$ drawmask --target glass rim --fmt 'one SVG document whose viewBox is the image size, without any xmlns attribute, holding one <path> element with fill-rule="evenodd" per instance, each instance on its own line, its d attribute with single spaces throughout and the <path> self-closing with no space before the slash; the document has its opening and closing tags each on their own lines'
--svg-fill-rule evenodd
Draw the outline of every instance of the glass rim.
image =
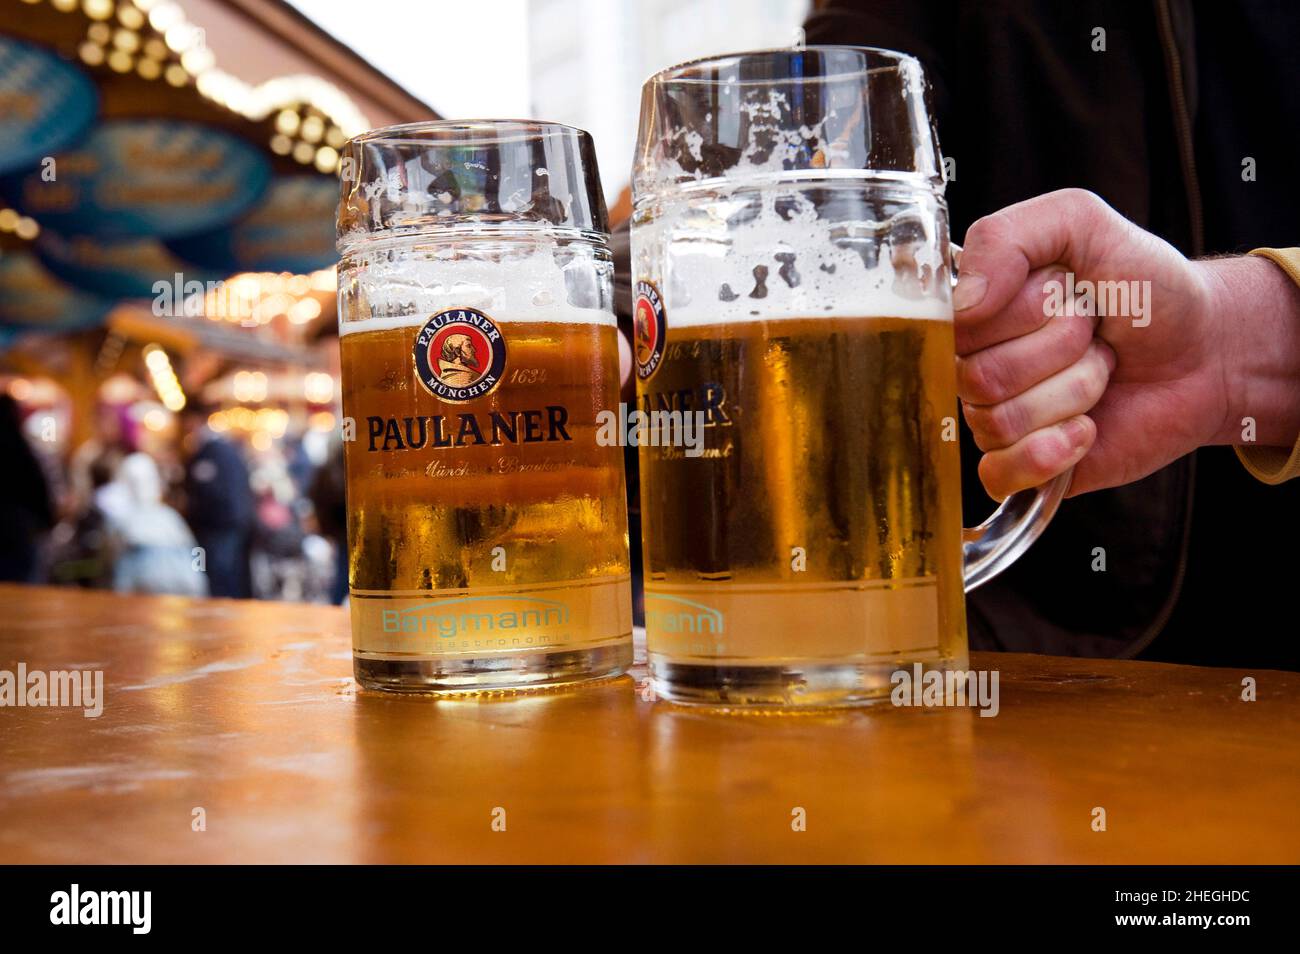
<svg viewBox="0 0 1300 954">
<path fill-rule="evenodd" d="M 336 214 L 336 244 L 340 250 L 362 235 L 441 233 L 463 224 L 497 231 L 521 228 L 533 234 L 544 229 L 607 234 L 608 217 L 600 182 L 594 141 L 589 132 L 574 126 L 535 119 L 470 118 L 398 124 L 369 130 L 347 141 L 340 153 L 354 168 L 340 177 L 340 200 Z"/>
<path fill-rule="evenodd" d="M 455 146 L 484 145 L 502 145 L 517 142 L 557 137 L 570 137 L 591 140 L 591 134 L 587 130 L 567 124 L 545 120 L 510 118 L 471 118 L 453 120 L 445 119 L 396 124 L 371 129 L 350 138 L 344 146 L 381 142 Z"/>
<path fill-rule="evenodd" d="M 800 47 L 777 47 L 710 55 L 691 59 L 657 71 L 649 76 L 643 84 L 643 88 L 666 83 L 705 86 L 737 86 L 768 85 L 784 81 L 807 83 L 842 81 L 878 72 L 897 70 L 902 63 L 920 64 L 919 59 L 911 54 L 880 47 L 830 44 L 819 44 Z M 871 56 L 890 61 L 889 65 L 808 76 L 771 77 L 725 80 L 713 78 L 691 77 L 684 75 L 687 71 L 713 64 L 719 65 L 780 55 L 789 56 L 810 52 L 822 53 L 833 52 L 866 54 L 864 62 Z"/>
</svg>

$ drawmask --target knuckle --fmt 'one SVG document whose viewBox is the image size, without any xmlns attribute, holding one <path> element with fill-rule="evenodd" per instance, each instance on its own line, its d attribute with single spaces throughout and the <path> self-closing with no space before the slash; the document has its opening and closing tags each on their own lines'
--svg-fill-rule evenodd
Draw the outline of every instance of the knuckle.
<svg viewBox="0 0 1300 954">
<path fill-rule="evenodd" d="M 995 499 L 1001 501 L 1011 492 L 1007 489 L 1007 482 L 1003 467 L 998 457 L 990 454 L 985 454 L 981 459 L 978 466 L 978 474 L 987 492 Z"/>
<path fill-rule="evenodd" d="M 968 249 L 972 245 L 976 246 L 997 244 L 1004 234 L 1007 226 L 1007 220 L 1005 215 L 999 211 L 979 218 L 968 227 L 966 234 L 966 245 Z"/>
<path fill-rule="evenodd" d="M 963 402 L 963 413 L 975 444 L 981 451 L 986 452 L 992 449 L 986 425 L 987 409 Z"/>
<path fill-rule="evenodd" d="M 1093 342 L 1094 333 L 1091 319 L 1085 316 L 1077 316 L 1062 320 L 1058 326 L 1062 341 L 1062 346 L 1067 356 L 1075 361 L 1087 353 L 1089 346 Z"/>
<path fill-rule="evenodd" d="M 1025 419 L 1025 413 L 1018 402 L 1006 401 L 991 406 L 989 410 L 987 430 L 991 438 L 1003 446 L 1013 443 L 1021 435 Z"/>
<path fill-rule="evenodd" d="M 1082 375 L 1078 385 L 1080 397 L 1091 404 L 1096 402 L 1103 394 L 1109 382 L 1110 370 L 1100 348 L 1094 347 L 1090 353 L 1086 373 Z"/>
<path fill-rule="evenodd" d="M 1077 370 L 1068 377 L 1068 400 L 1070 407 L 1081 411 L 1087 409 L 1099 397 L 1104 385 L 1104 379 L 1099 377 L 1097 366 L 1090 362 L 1076 366 Z"/>
<path fill-rule="evenodd" d="M 1078 215 L 1082 225 L 1087 229 L 1096 230 L 1108 224 L 1110 219 L 1116 214 L 1105 200 L 1090 190 L 1078 189 Z"/>
<path fill-rule="evenodd" d="M 1077 207 L 1077 211 L 1094 212 L 1103 208 L 1109 208 L 1103 199 L 1097 193 L 1084 188 L 1073 187 L 1062 190 L 1061 194 L 1071 205 Z"/>
<path fill-rule="evenodd" d="M 1005 377 L 1001 362 L 987 351 L 962 360 L 959 364 L 959 388 L 963 398 L 977 404 L 993 404 L 1007 397 L 1005 389 Z"/>
</svg>

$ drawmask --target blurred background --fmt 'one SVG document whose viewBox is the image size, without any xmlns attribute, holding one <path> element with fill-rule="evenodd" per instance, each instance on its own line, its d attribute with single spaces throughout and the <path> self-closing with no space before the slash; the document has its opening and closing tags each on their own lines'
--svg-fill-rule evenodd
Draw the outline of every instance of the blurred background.
<svg viewBox="0 0 1300 954">
<path fill-rule="evenodd" d="M 435 118 L 532 117 L 572 124 L 592 131 L 613 222 L 630 213 L 628 184 L 641 82 L 655 70 L 693 57 L 731 50 L 791 44 L 808 9 L 808 0 L 365 0 L 0 0 L 0 482 L 0 579 L 149 592 L 328 602 L 342 600 L 344 519 L 333 242 L 339 150 L 348 137 L 368 128 Z"/>
</svg>

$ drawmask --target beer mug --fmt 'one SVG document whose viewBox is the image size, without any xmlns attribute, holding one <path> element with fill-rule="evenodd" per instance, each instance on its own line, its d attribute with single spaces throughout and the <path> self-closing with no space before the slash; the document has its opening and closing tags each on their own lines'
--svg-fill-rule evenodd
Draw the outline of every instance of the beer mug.
<svg viewBox="0 0 1300 954">
<path fill-rule="evenodd" d="M 582 130 L 544 123 L 480 121 L 416 124 L 372 131 L 352 140 L 343 151 L 338 225 L 340 338 L 348 514 L 349 573 L 355 676 L 364 687 L 405 690 L 474 690 L 543 685 L 617 674 L 631 662 L 631 613 L 625 486 L 621 449 L 596 441 L 597 416 L 618 406 L 619 374 L 606 215 L 591 138 Z"/>
<path fill-rule="evenodd" d="M 632 267 L 638 407 L 650 438 L 640 440 L 647 643 L 655 691 L 676 702 L 747 706 L 855 705 L 887 696 L 898 669 L 963 670 L 968 666 L 964 593 L 995 575 L 1021 554 L 1044 528 L 1068 488 L 1068 473 L 1042 488 L 1010 497 L 978 529 L 962 530 L 951 291 L 953 274 L 941 157 L 925 103 L 923 70 L 913 57 L 877 49 L 827 47 L 747 53 L 691 62 L 656 74 L 644 86 L 634 176 Z M 659 437 L 703 435 L 691 443 Z"/>
</svg>

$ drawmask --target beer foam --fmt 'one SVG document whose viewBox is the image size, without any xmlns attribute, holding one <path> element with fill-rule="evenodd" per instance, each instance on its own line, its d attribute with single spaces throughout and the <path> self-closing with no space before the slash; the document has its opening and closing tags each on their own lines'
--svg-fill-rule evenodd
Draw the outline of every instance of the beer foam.
<svg viewBox="0 0 1300 954">
<path fill-rule="evenodd" d="M 722 197 L 678 209 L 666 205 L 656 220 L 633 231 L 636 278 L 660 274 L 665 287 L 661 287 L 668 328 L 751 320 L 773 321 L 800 318 L 886 316 L 923 320 L 952 321 L 949 273 L 933 216 L 910 206 L 885 221 L 829 224 L 819 219 L 810 202 L 791 212 L 788 193 L 762 194 L 759 213 L 743 225 L 728 221 L 729 199 Z M 780 214 L 775 210 L 778 197 L 784 202 Z M 654 268 L 656 257 L 665 263 Z"/>
<path fill-rule="evenodd" d="M 353 253 L 340 269 L 339 300 L 339 336 L 363 332 L 420 326 L 433 314 L 453 308 L 474 308 L 496 321 L 616 325 L 612 308 L 611 265 L 577 253 L 566 265 L 557 261 L 557 245 L 544 241 L 534 250 L 502 261 L 463 257 L 453 257 L 451 250 L 421 251 L 402 246 L 387 246 L 382 250 Z M 344 301 L 350 297 L 370 316 L 346 321 Z M 360 286 L 353 294 L 348 289 Z"/>
</svg>

